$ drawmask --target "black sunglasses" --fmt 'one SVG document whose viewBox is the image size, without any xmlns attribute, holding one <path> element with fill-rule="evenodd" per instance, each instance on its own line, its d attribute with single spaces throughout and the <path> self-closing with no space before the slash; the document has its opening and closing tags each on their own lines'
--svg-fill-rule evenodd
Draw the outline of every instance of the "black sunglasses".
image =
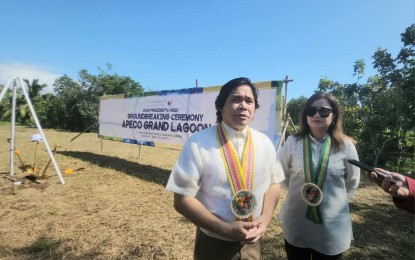
<svg viewBox="0 0 415 260">
<path fill-rule="evenodd" d="M 305 112 L 308 117 L 313 117 L 316 113 L 317 112 L 319 113 L 320 117 L 325 118 L 327 118 L 330 114 L 332 111 L 332 109 L 324 107 L 319 108 L 315 107 L 307 107 Z"/>
</svg>

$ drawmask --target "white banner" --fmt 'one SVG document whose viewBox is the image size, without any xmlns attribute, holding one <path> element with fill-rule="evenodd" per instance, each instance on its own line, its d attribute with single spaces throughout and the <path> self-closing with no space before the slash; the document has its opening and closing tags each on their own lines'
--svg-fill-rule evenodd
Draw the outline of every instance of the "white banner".
<svg viewBox="0 0 415 260">
<path fill-rule="evenodd" d="M 104 98 L 100 100 L 99 125 L 99 135 L 107 137 L 113 137 L 121 138 L 127 142 L 139 142 L 147 141 L 177 144 L 182 144 L 194 133 L 216 124 L 216 112 L 214 103 L 219 92 L 207 92 L 209 93 L 177 94 L 129 98 Z M 276 124 L 281 122 L 276 122 L 276 88 L 269 89 L 261 89 L 259 99 L 260 108 L 256 112 L 251 127 L 256 129 L 267 135 L 273 142 L 280 133 L 276 133 Z"/>
</svg>

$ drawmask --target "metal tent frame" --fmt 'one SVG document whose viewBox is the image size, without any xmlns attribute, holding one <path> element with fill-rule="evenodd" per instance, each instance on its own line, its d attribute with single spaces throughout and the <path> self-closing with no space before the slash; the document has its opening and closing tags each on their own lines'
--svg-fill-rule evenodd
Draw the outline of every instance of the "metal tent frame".
<svg viewBox="0 0 415 260">
<path fill-rule="evenodd" d="M 49 155 L 51 161 L 60 180 L 61 184 L 65 184 L 64 180 L 53 154 L 48 143 L 45 135 L 40 124 L 37 116 L 25 87 L 25 83 L 18 77 L 13 79 L 9 79 L 0 94 L 0 104 L 7 90 L 12 90 L 12 108 L 11 127 L 10 150 L 10 176 L 14 176 L 14 166 L 15 136 L 16 114 L 16 101 L 17 89 L 19 88 L 21 89 L 29 108 L 32 116 L 35 122 L 37 128 L 43 140 L 43 142 Z"/>
</svg>

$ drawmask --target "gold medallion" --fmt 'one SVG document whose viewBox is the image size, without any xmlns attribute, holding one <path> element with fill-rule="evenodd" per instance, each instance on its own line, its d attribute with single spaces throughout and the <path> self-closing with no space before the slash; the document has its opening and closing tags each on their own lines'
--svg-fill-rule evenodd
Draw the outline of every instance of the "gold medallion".
<svg viewBox="0 0 415 260">
<path fill-rule="evenodd" d="M 301 196 L 302 198 L 308 205 L 313 206 L 318 206 L 321 202 L 323 198 L 323 193 L 321 189 L 315 184 L 311 183 L 307 183 L 303 185 L 301 189 Z"/>
<path fill-rule="evenodd" d="M 257 202 L 255 196 L 251 191 L 245 190 L 239 190 L 232 198 L 230 204 L 231 210 L 232 212 L 237 218 L 242 219 L 248 219 L 253 213 L 257 205 Z"/>
</svg>

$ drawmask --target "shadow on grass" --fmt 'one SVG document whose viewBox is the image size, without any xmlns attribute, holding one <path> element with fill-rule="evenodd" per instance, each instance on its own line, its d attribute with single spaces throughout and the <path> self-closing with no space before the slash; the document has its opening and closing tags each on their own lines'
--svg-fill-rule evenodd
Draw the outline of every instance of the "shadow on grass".
<svg viewBox="0 0 415 260">
<path fill-rule="evenodd" d="M 349 204 L 351 213 L 353 216 L 353 234 L 354 238 L 350 249 L 345 252 L 343 259 L 354 259 L 358 260 L 363 259 L 415 259 L 415 216 L 409 212 L 396 208 L 387 194 L 380 193 L 380 195 L 369 200 L 355 200 Z M 264 237 L 262 247 L 262 259 L 285 259 L 284 242 L 283 234 L 281 233 L 272 238 Z M 377 189 L 379 188 L 364 178 L 359 186 L 359 192 L 370 195 L 375 193 L 371 193 L 372 189 Z M 279 221 L 277 225 L 282 225 Z M 277 223 L 273 221 L 274 226 Z M 274 218 L 278 217 L 275 214 Z"/>
<path fill-rule="evenodd" d="M 347 259 L 415 259 L 415 236 L 414 215 L 403 210 L 397 208 L 390 202 L 390 198 L 386 196 L 389 201 L 376 204 L 350 203 L 350 211 L 357 215 L 361 221 L 353 222 L 353 231 L 354 237 L 353 246 L 347 255 Z"/>
<path fill-rule="evenodd" d="M 47 236 L 42 236 L 26 247 L 17 248 L 13 249 L 9 247 L 0 247 L 0 255 L 6 259 L 34 260 L 53 259 L 103 259 L 102 254 L 103 248 L 106 244 L 99 244 L 98 246 L 91 248 L 86 252 L 85 251 L 82 255 L 73 248 L 76 248 L 76 241 L 59 239 Z M 114 259 L 167 259 L 166 253 L 158 246 L 152 245 L 148 243 L 143 243 L 130 247 L 128 247 L 126 251 L 120 252 L 118 256 L 114 254 Z M 74 247 L 69 245 L 75 243 Z"/>
<path fill-rule="evenodd" d="M 25 247 L 17 248 L 13 249 L 9 248 L 0 248 L 1 256 L 11 259 L 20 259 L 24 260 L 35 259 L 63 259 L 63 254 L 58 252 L 63 250 L 58 250 L 66 242 L 52 237 L 41 236 L 37 240 Z"/>
<path fill-rule="evenodd" d="M 262 239 L 261 250 L 261 259 L 264 260 L 271 260 L 286 259 L 286 255 L 284 247 L 284 239 L 282 234 L 281 234 L 276 237 L 272 238 L 270 238 L 266 237 Z"/>
<path fill-rule="evenodd" d="M 343 259 L 347 260 L 356 259 L 354 260 L 369 259 L 415 259 L 415 243 L 414 216 L 407 212 L 394 208 L 387 204 L 371 205 L 351 204 L 351 211 L 362 219 L 359 223 L 353 222 L 353 233 L 354 239 L 350 249 L 345 252 Z M 262 259 L 266 260 L 271 259 L 286 259 L 283 234 L 281 233 L 272 238 L 265 237 L 262 242 Z"/>
<path fill-rule="evenodd" d="M 143 165 L 138 163 L 116 157 L 97 154 L 92 153 L 88 152 L 70 151 L 63 151 L 58 154 L 70 157 L 76 158 L 99 166 L 105 168 L 116 170 L 141 179 L 146 181 L 153 182 L 165 186 L 167 183 L 169 177 L 170 171 L 155 167 L 147 165 Z"/>
<path fill-rule="evenodd" d="M 343 259 L 415 259 L 415 236 L 414 215 L 402 210 L 398 209 L 391 203 L 391 199 L 387 196 L 379 196 L 373 200 L 363 201 L 355 201 L 350 204 L 350 212 L 354 215 L 356 220 L 353 223 L 353 230 L 354 240 L 350 249 L 345 252 Z M 79 159 L 102 167 L 116 170 L 138 178 L 165 186 L 167 182 L 170 172 L 160 168 L 145 165 L 114 157 L 96 154 L 88 152 L 62 151 L 62 155 Z M 262 248 L 262 259 L 285 259 L 284 243 L 282 234 L 278 234 L 274 238 L 264 238 Z M 163 252 L 156 248 L 147 247 L 142 245 L 133 249 L 123 256 L 126 259 L 133 256 L 142 255 L 147 251 L 159 256 L 163 260 Z M 363 178 L 359 186 L 359 190 L 372 189 L 377 189 L 374 185 Z M 35 242 L 31 247 L 27 248 L 37 257 Z M 92 250 L 90 254 L 81 257 L 87 257 L 91 258 L 98 257 L 93 253 L 100 252 Z M 52 241 L 49 245 L 50 251 L 57 247 L 56 242 Z M 59 253 L 56 252 L 54 259 L 59 258 Z M 67 253 L 65 258 L 69 259 Z"/>
</svg>

